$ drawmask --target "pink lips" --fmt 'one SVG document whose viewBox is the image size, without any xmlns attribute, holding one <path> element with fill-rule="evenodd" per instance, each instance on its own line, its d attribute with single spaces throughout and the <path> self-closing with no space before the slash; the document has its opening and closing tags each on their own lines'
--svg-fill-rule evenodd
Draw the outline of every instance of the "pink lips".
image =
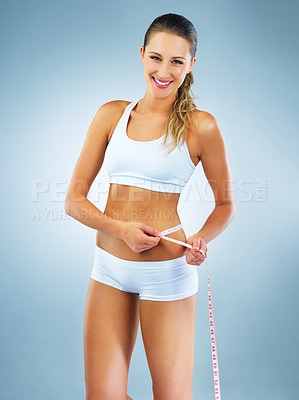
<svg viewBox="0 0 299 400">
<path fill-rule="evenodd" d="M 173 81 L 168 82 L 170 83 L 166 85 L 161 85 L 156 81 L 154 77 L 153 76 L 153 80 L 155 84 L 158 88 L 163 88 L 161 89 L 168 88 L 169 86 L 172 82 Z"/>
</svg>

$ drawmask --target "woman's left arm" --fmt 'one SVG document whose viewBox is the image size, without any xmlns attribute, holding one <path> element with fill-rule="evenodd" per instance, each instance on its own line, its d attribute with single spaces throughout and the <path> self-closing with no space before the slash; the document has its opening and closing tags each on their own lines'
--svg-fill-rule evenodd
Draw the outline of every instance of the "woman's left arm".
<svg viewBox="0 0 299 400">
<path fill-rule="evenodd" d="M 200 128 L 197 132 L 197 136 L 200 144 L 200 157 L 204 172 L 213 192 L 215 201 L 215 205 L 214 209 L 196 236 L 202 238 L 206 244 L 217 236 L 227 227 L 234 217 L 236 213 L 236 206 L 233 191 L 231 173 L 225 141 L 218 123 L 214 117 L 208 113 L 204 113 L 204 118 L 201 117 L 201 123 L 197 123 Z"/>
</svg>

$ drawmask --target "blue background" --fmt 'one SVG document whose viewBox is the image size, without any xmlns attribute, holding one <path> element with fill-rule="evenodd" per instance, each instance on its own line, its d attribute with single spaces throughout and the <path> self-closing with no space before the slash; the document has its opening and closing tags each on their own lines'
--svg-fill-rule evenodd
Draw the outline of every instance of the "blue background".
<svg viewBox="0 0 299 400">
<path fill-rule="evenodd" d="M 13 1 L 1 1 L 1 183 L 1 348 L 0 383 L 1 399 L 83 400 L 85 396 L 83 353 L 83 321 L 86 293 L 93 261 L 96 231 L 67 216 L 64 211 L 65 194 L 89 126 L 98 108 L 105 102 L 116 99 L 133 100 L 142 98 L 146 90 L 139 50 L 148 26 L 157 16 L 170 12 L 181 14 L 192 21 L 199 35 L 197 61 L 193 69 L 195 83 L 192 88 L 197 108 L 210 112 L 217 120 L 225 137 L 234 183 L 237 213 L 231 225 L 209 244 L 208 261 L 215 321 L 222 399 L 233 400 L 278 400 L 295 398 L 298 389 L 298 259 L 297 255 L 298 197 L 298 125 L 296 115 L 298 111 L 298 4 L 294 1 L 187 1 L 142 2 L 138 1 Z M 193 384 L 194 399 L 214 399 L 208 309 L 208 297 L 206 265 L 198 268 L 200 289 L 198 296 Z M 213 208 L 212 197 L 201 168 L 197 168 L 188 189 L 182 193 L 178 209 L 186 232 L 190 235 L 198 231 Z M 135 400 L 151 400 L 151 380 L 139 329 L 129 373 L 128 394 Z M 103 167 L 92 187 L 89 198 L 103 212 L 107 193 L 106 171 Z"/>
</svg>

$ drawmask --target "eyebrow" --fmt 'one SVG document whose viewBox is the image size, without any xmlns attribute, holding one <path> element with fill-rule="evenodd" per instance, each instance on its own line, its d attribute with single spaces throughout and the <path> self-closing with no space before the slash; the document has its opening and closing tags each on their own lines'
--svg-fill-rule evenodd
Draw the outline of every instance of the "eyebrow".
<svg viewBox="0 0 299 400">
<path fill-rule="evenodd" d="M 187 60 L 183 57 L 181 56 L 178 56 L 174 57 L 171 58 L 181 58 L 185 60 Z M 156 54 L 161 57 L 162 57 L 159 53 L 155 52 L 148 52 L 151 53 Z"/>
</svg>

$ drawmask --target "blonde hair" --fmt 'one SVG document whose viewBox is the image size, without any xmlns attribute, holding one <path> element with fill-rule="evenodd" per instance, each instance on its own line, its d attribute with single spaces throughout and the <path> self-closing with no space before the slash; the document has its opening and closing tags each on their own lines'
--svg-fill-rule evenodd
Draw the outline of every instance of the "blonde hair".
<svg viewBox="0 0 299 400">
<path fill-rule="evenodd" d="M 169 144 L 170 148 L 168 154 L 181 144 L 183 144 L 186 138 L 185 134 L 186 130 L 189 126 L 190 116 L 191 111 L 197 107 L 193 100 L 194 98 L 191 87 L 194 82 L 194 77 L 191 70 L 186 76 L 181 86 L 179 87 L 176 100 L 173 104 L 169 117 L 166 124 L 166 130 L 163 143 L 163 148 L 166 144 L 170 134 L 171 140 Z M 144 38 L 144 51 L 150 40 L 152 34 L 159 32 L 166 32 L 180 36 L 186 39 L 190 45 L 189 47 L 192 60 L 196 53 L 197 45 L 197 34 L 195 28 L 191 22 L 181 15 L 170 13 L 158 17 L 152 22 L 147 31 Z"/>
</svg>

